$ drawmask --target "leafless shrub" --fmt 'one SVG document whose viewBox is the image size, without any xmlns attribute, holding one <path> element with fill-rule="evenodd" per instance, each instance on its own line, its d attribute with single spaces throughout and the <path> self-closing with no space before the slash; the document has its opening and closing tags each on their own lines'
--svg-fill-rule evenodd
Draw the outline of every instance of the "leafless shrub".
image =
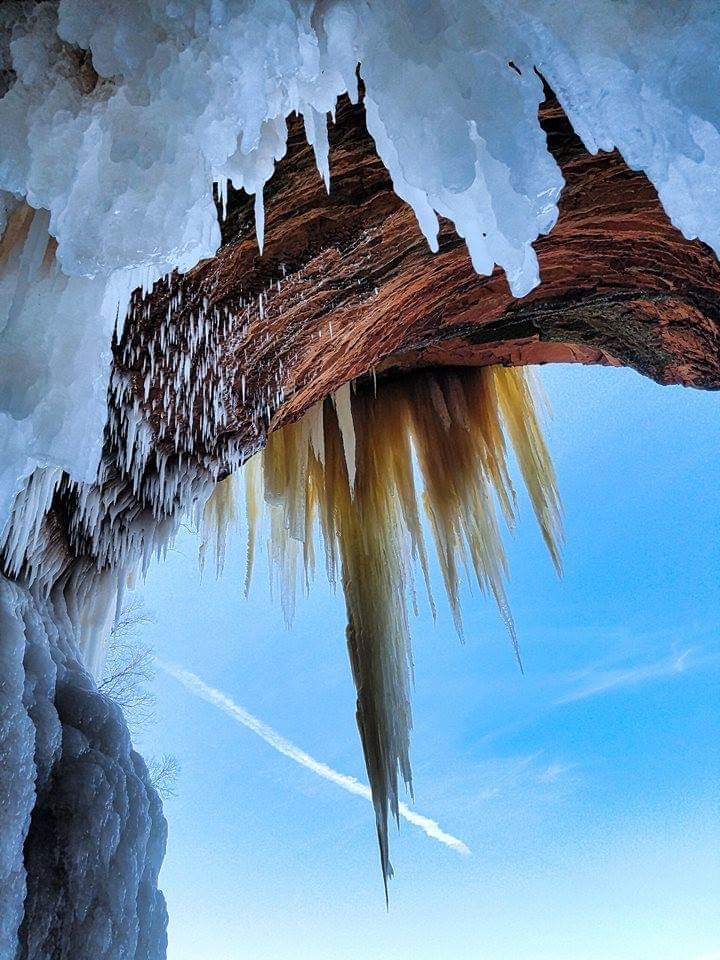
<svg viewBox="0 0 720 960">
<path fill-rule="evenodd" d="M 153 652 L 140 638 L 140 627 L 153 621 L 140 598 L 133 598 L 123 609 L 109 635 L 105 667 L 103 674 L 98 684 L 98 689 L 120 706 L 125 716 L 133 739 L 154 722 L 155 696 L 150 686 L 155 675 Z M 175 796 L 180 767 L 177 758 L 171 754 L 164 754 L 160 757 L 152 756 L 146 759 L 150 781 L 163 799 Z"/>
<path fill-rule="evenodd" d="M 153 719 L 155 698 L 149 686 L 154 677 L 153 658 L 152 651 L 142 642 L 137 628 L 151 620 L 139 598 L 134 598 L 123 610 L 109 636 L 105 668 L 97 689 L 114 700 L 123 709 L 131 731 L 136 732 L 146 727 Z"/>
<path fill-rule="evenodd" d="M 173 754 L 164 754 L 159 757 L 152 757 L 146 762 L 151 782 L 162 799 L 176 796 L 176 786 L 180 771 L 179 761 Z"/>
</svg>

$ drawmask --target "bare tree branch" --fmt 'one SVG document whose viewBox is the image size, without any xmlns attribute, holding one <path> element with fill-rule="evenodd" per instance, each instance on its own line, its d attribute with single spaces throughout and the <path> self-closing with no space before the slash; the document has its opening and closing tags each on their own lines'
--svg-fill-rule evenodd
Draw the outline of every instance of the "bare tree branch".
<svg viewBox="0 0 720 960">
<path fill-rule="evenodd" d="M 155 696 L 150 686 L 155 676 L 153 652 L 139 637 L 139 627 L 152 622 L 152 618 L 147 612 L 141 598 L 135 597 L 123 608 L 109 636 L 105 669 L 97 688 L 121 707 L 134 740 L 139 731 L 148 727 L 154 720 Z M 159 757 L 147 757 L 146 762 L 151 782 L 162 798 L 175 796 L 180 766 L 177 758 L 171 754 L 164 754 Z"/>
<path fill-rule="evenodd" d="M 154 678 L 153 658 L 151 650 L 143 643 L 137 632 L 140 625 L 151 621 L 139 599 L 135 599 L 123 610 L 109 636 L 107 656 L 104 673 L 98 685 L 100 691 L 113 699 L 125 712 L 131 728 L 136 730 L 146 726 L 153 716 L 154 696 L 148 686 Z"/>
<path fill-rule="evenodd" d="M 146 762 L 151 782 L 162 799 L 176 796 L 176 787 L 180 769 L 179 761 L 173 754 L 164 754 L 160 757 L 152 757 Z"/>
</svg>

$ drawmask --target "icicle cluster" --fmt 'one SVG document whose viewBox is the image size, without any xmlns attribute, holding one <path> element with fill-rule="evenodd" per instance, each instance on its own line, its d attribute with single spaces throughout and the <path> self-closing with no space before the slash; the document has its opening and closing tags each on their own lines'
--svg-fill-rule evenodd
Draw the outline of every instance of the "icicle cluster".
<svg viewBox="0 0 720 960">
<path fill-rule="evenodd" d="M 357 65 L 366 86 L 370 128 L 399 192 L 413 205 L 431 243 L 437 231 L 436 213 L 451 217 L 466 240 L 479 270 L 502 263 L 519 293 L 538 281 L 531 240 L 552 225 L 561 179 L 536 120 L 542 89 L 534 67 L 548 78 L 590 149 L 619 147 L 631 164 L 646 170 L 685 229 L 718 247 L 717 202 L 710 188 L 717 167 L 718 119 L 713 83 L 720 15 L 711 0 L 659 5 L 651 0 L 593 0 L 585 12 L 569 0 L 446 0 L 376 4 L 361 0 L 135 0 L 120 7 L 108 0 L 61 0 L 40 3 L 13 2 L 3 5 L 0 40 L 6 91 L 0 105 L 0 124 L 16 133 L 2 146 L 0 188 L 49 211 L 60 261 L 67 274 L 94 275 L 133 266 L 185 269 L 214 252 L 220 240 L 211 184 L 228 180 L 259 197 L 285 147 L 287 115 L 302 112 L 321 174 L 328 180 L 326 118 L 341 93 L 357 94 Z"/>
<path fill-rule="evenodd" d="M 156 290 L 167 305 L 160 317 L 148 315 L 148 300 L 139 291 L 132 299 L 128 334 L 115 343 L 115 359 L 110 379 L 109 402 L 100 404 L 105 422 L 102 461 L 80 482 L 68 465 L 38 467 L 22 482 L 0 537 L 0 561 L 4 572 L 47 593 L 67 570 L 77 568 L 95 582 L 94 595 L 89 591 L 78 639 L 86 664 L 93 672 L 101 665 L 105 638 L 129 577 L 146 570 L 153 556 L 163 554 L 183 519 L 195 513 L 197 519 L 219 476 L 238 467 L 242 456 L 253 450 L 253 444 L 220 437 L 227 423 L 226 388 L 220 357 L 229 333 L 242 331 L 233 313 L 209 308 L 207 301 L 183 303 L 183 286 L 174 276 Z M 44 234 L 44 269 L 55 270 L 54 252 Z M 22 207 L 23 220 L 33 222 L 32 210 Z M 239 399 L 230 397 L 231 410 L 240 405 Z M 67 281 L 60 273 L 60 286 Z"/>
<path fill-rule="evenodd" d="M 150 301 L 138 296 L 130 308 L 132 336 L 127 337 L 111 382 L 115 410 L 122 411 L 124 423 L 111 426 L 117 437 L 123 437 L 122 465 L 138 485 L 153 444 L 174 456 L 182 451 L 193 452 L 198 445 L 207 450 L 212 447 L 227 421 L 225 399 L 227 388 L 220 353 L 235 318 L 216 307 L 210 308 L 206 297 L 196 304 L 183 302 L 183 285 L 170 276 L 166 284 L 157 285 L 154 292 L 166 302 L 166 315 L 162 322 L 148 328 Z M 169 496 L 163 490 L 165 471 L 161 465 L 156 498 L 160 504 Z M 136 383 L 131 383 L 121 371 L 131 370 Z M 150 421 L 156 426 L 151 432 Z"/>
<path fill-rule="evenodd" d="M 262 486 L 270 514 L 270 558 L 287 618 L 292 616 L 296 583 L 302 565 L 307 586 L 315 568 L 313 525 L 319 519 L 329 581 L 342 583 L 348 615 L 348 650 L 358 695 L 357 718 L 373 794 L 384 879 L 390 876 L 387 829 L 388 810 L 398 816 L 398 773 L 411 789 L 409 750 L 411 660 L 407 597 L 414 597 L 413 560 L 418 560 L 434 613 L 414 463 L 423 482 L 422 500 L 458 634 L 463 634 L 459 598 L 460 567 L 472 570 L 481 589 L 493 595 L 517 650 L 517 642 L 505 592 L 506 562 L 496 504 L 509 528 L 515 520 L 516 498 L 508 469 L 506 435 L 510 441 L 548 548 L 558 568 L 561 536 L 560 508 L 552 464 L 542 436 L 529 371 L 496 367 L 416 373 L 351 392 L 349 387 L 309 411 L 302 420 L 271 434 L 262 455 L 246 466 L 249 580 L 260 499 L 257 464 L 262 463 Z M 215 539 L 217 560 L 221 564 L 228 527 L 237 517 L 232 476 L 218 485 L 205 510 L 205 542 Z"/>
</svg>

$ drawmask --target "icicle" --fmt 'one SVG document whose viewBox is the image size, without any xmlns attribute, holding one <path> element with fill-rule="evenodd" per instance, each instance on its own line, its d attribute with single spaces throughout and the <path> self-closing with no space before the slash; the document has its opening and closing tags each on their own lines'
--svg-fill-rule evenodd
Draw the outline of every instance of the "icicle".
<svg viewBox="0 0 720 960">
<path fill-rule="evenodd" d="M 230 475 L 222 481 L 217 483 L 203 510 L 201 529 L 201 558 L 204 558 L 207 546 L 211 539 L 213 543 L 217 577 L 221 573 L 224 563 L 226 549 L 228 528 L 236 522 L 237 516 L 234 477 Z"/>
<path fill-rule="evenodd" d="M 252 577 L 255 547 L 257 536 L 257 526 L 260 513 L 260 488 L 262 463 L 260 457 L 253 457 L 244 465 L 245 489 L 245 500 L 247 527 L 247 544 L 246 571 L 244 589 L 245 596 L 248 596 Z"/>
<path fill-rule="evenodd" d="M 412 557 L 420 563 L 430 604 L 434 612 L 413 462 L 415 456 L 423 484 L 423 500 L 455 625 L 461 635 L 459 572 L 464 566 L 472 569 L 481 588 L 494 596 L 517 653 L 517 642 L 504 588 L 507 566 L 499 525 L 495 497 L 509 526 L 514 521 L 515 497 L 507 467 L 504 425 L 511 440 L 552 558 L 558 557 L 561 534 L 559 502 L 551 462 L 539 428 L 529 375 L 521 369 L 470 369 L 458 371 L 422 371 L 393 380 L 369 383 L 353 394 L 348 384 L 298 422 L 271 434 L 262 455 L 246 466 L 248 533 L 247 589 L 250 581 L 257 514 L 256 464 L 262 459 L 265 494 L 271 517 L 270 558 L 286 616 L 292 612 L 299 555 L 302 550 L 307 585 L 314 565 L 312 523 L 318 517 L 322 531 L 328 577 L 333 584 L 340 569 L 348 616 L 348 650 L 358 696 L 358 723 L 373 794 L 384 881 L 391 875 L 387 830 L 388 815 L 398 813 L 398 776 L 411 788 L 409 756 L 411 658 L 407 600 L 414 604 Z"/>
<path fill-rule="evenodd" d="M 263 189 L 260 185 L 255 194 L 254 209 L 257 240 L 260 254 L 263 254 L 265 223 L 265 215 L 263 195 Z"/>
<path fill-rule="evenodd" d="M 317 167 L 325 185 L 326 191 L 330 193 L 329 147 L 327 121 L 327 116 L 317 111 L 312 107 L 307 107 L 302 110 L 307 140 L 313 149 Z"/>
<path fill-rule="evenodd" d="M 354 489 L 356 470 L 356 440 L 352 412 L 349 384 L 344 384 L 333 396 L 340 428 L 351 493 Z"/>
</svg>

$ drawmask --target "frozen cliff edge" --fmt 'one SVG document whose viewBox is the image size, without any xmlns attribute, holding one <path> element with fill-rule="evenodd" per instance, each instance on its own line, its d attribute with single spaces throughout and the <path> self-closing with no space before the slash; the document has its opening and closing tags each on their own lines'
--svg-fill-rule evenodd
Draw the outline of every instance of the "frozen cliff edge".
<svg viewBox="0 0 720 960">
<path fill-rule="evenodd" d="M 47 960 L 50 956 L 83 960 L 160 960 L 165 957 L 167 917 L 164 898 L 156 886 L 165 848 L 166 826 L 159 797 L 150 783 L 144 762 L 133 749 L 121 709 L 100 693 L 78 658 L 73 602 L 58 583 L 47 597 L 0 577 L 0 822 L 0 960 Z"/>
<path fill-rule="evenodd" d="M 0 524 L 5 522 L 15 495 L 36 466 L 63 467 L 75 480 L 90 483 L 100 455 L 110 332 L 116 317 L 122 322 L 130 289 L 215 255 L 221 239 L 214 194 L 226 201 L 228 182 L 254 195 L 258 241 L 263 246 L 263 189 L 287 149 L 287 118 L 300 113 L 321 175 L 330 184 L 327 119 L 343 94 L 358 98 L 358 71 L 364 85 L 367 125 L 397 195 L 410 205 L 432 250 L 438 247 L 439 216 L 447 219 L 466 243 L 475 271 L 484 275 L 501 266 L 514 296 L 525 297 L 540 281 L 535 243 L 555 225 L 564 180 L 537 119 L 544 75 L 588 150 L 619 150 L 629 166 L 650 178 L 669 217 L 684 234 L 720 251 L 720 110 L 717 99 L 720 10 L 711 0 L 659 3 L 654 0 L 398 0 L 389 4 L 352 0 L 136 0 L 118 5 L 110 0 L 8 0 L 0 6 L 0 129 L 13 132 L 0 143 L 0 229 L 22 202 L 38 212 L 19 260 L 0 281 Z M 50 236 L 50 258 L 42 253 Z"/>
</svg>

